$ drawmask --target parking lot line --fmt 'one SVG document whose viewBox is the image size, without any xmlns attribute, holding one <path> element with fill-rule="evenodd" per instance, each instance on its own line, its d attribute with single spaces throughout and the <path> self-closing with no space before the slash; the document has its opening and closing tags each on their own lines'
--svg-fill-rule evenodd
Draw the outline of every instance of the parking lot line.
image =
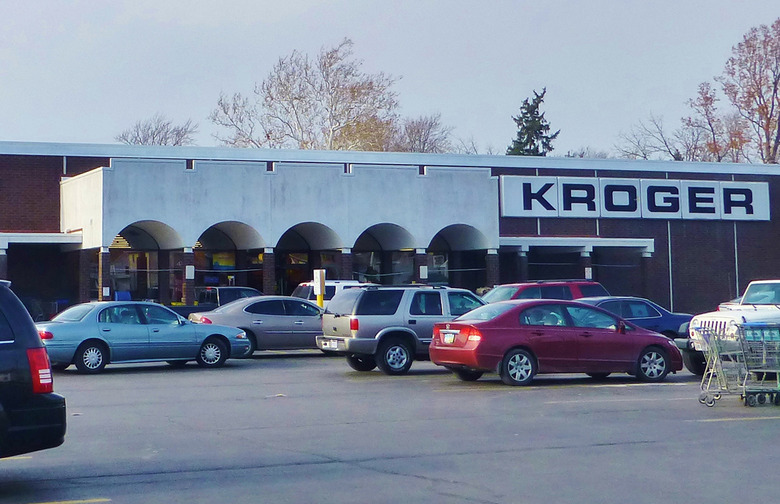
<svg viewBox="0 0 780 504">
<path fill-rule="evenodd" d="M 30 456 L 14 456 L 12 457 L 11 457 L 0 459 L 0 461 L 6 461 L 25 460 L 31 459 L 34 457 Z"/>
<path fill-rule="evenodd" d="M 748 421 L 771 420 L 780 420 L 780 416 L 769 416 L 767 417 L 740 417 L 724 418 L 710 419 L 706 419 L 686 420 L 689 422 L 698 422 L 702 423 L 713 422 L 725 422 Z"/>
<path fill-rule="evenodd" d="M 89 504 L 100 503 L 111 502 L 111 499 L 105 498 L 93 498 L 95 499 L 76 500 L 56 501 L 40 502 L 34 504 Z"/>
<path fill-rule="evenodd" d="M 670 398 L 666 397 L 650 398 L 635 398 L 613 399 L 578 399 L 555 401 L 545 401 L 544 404 L 572 404 L 595 403 L 609 403 L 632 402 L 632 403 L 639 402 L 654 402 L 661 401 L 665 402 L 672 401 L 694 401 L 697 399 L 687 396 L 685 397 L 677 397 Z"/>
</svg>

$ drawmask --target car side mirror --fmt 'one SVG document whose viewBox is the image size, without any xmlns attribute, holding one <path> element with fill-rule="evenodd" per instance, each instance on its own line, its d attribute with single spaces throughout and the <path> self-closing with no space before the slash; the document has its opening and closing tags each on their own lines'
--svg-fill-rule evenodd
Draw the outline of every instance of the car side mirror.
<svg viewBox="0 0 780 504">
<path fill-rule="evenodd" d="M 626 334 L 626 325 L 624 321 L 622 320 L 620 320 L 617 328 L 618 333 L 622 334 Z"/>
</svg>

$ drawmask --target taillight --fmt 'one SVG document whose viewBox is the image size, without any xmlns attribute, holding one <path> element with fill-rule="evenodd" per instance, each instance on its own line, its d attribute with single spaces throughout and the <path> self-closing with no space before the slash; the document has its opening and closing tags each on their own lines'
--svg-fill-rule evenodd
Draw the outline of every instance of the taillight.
<svg viewBox="0 0 780 504">
<path fill-rule="evenodd" d="M 46 340 L 53 339 L 53 335 L 50 331 L 40 330 L 39 332 L 39 336 L 41 340 Z"/>
<path fill-rule="evenodd" d="M 208 318 L 204 316 L 202 316 L 199 322 L 199 323 L 206 324 L 212 324 L 213 322 Z"/>
<path fill-rule="evenodd" d="M 477 342 L 481 341 L 482 337 L 481 333 L 477 328 L 473 327 L 469 327 L 466 331 L 467 341 L 473 341 Z"/>
<path fill-rule="evenodd" d="M 51 366 L 46 349 L 44 347 L 27 349 L 28 360 L 31 374 L 33 393 L 40 394 L 53 392 L 53 382 Z"/>
<path fill-rule="evenodd" d="M 440 337 L 440 329 L 438 326 L 434 326 L 433 331 L 433 338 L 435 339 L 439 339 Z"/>
<path fill-rule="evenodd" d="M 353 331 L 358 331 L 359 329 L 359 322 L 357 318 L 352 317 L 351 319 L 350 317 L 350 330 Z"/>
</svg>

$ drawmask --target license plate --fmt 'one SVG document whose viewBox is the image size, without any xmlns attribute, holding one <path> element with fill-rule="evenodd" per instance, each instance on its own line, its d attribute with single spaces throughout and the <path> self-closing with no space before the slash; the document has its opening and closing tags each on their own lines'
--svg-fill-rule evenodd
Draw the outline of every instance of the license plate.
<svg viewBox="0 0 780 504">
<path fill-rule="evenodd" d="M 452 344 L 453 343 L 455 338 L 455 334 L 451 333 L 445 333 L 443 339 L 444 343 L 448 344 Z"/>
<path fill-rule="evenodd" d="M 323 348 L 330 349 L 334 349 L 334 350 L 338 348 L 338 344 L 336 340 L 326 340 L 324 341 L 323 342 Z"/>
</svg>

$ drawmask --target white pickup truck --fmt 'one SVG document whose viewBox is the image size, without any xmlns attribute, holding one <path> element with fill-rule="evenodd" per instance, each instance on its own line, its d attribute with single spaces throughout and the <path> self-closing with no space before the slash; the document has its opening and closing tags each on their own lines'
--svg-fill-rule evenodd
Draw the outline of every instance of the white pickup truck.
<svg viewBox="0 0 780 504">
<path fill-rule="evenodd" d="M 727 334 L 733 332 L 736 338 L 737 324 L 749 322 L 771 322 L 780 323 L 780 280 L 758 280 L 750 283 L 738 303 L 725 303 L 720 305 L 718 310 L 697 315 L 692 318 L 689 325 L 688 338 L 675 340 L 682 353 L 686 368 L 694 374 L 703 375 L 705 370 L 705 357 L 706 343 L 702 338 L 699 328 L 705 328 Z"/>
</svg>

